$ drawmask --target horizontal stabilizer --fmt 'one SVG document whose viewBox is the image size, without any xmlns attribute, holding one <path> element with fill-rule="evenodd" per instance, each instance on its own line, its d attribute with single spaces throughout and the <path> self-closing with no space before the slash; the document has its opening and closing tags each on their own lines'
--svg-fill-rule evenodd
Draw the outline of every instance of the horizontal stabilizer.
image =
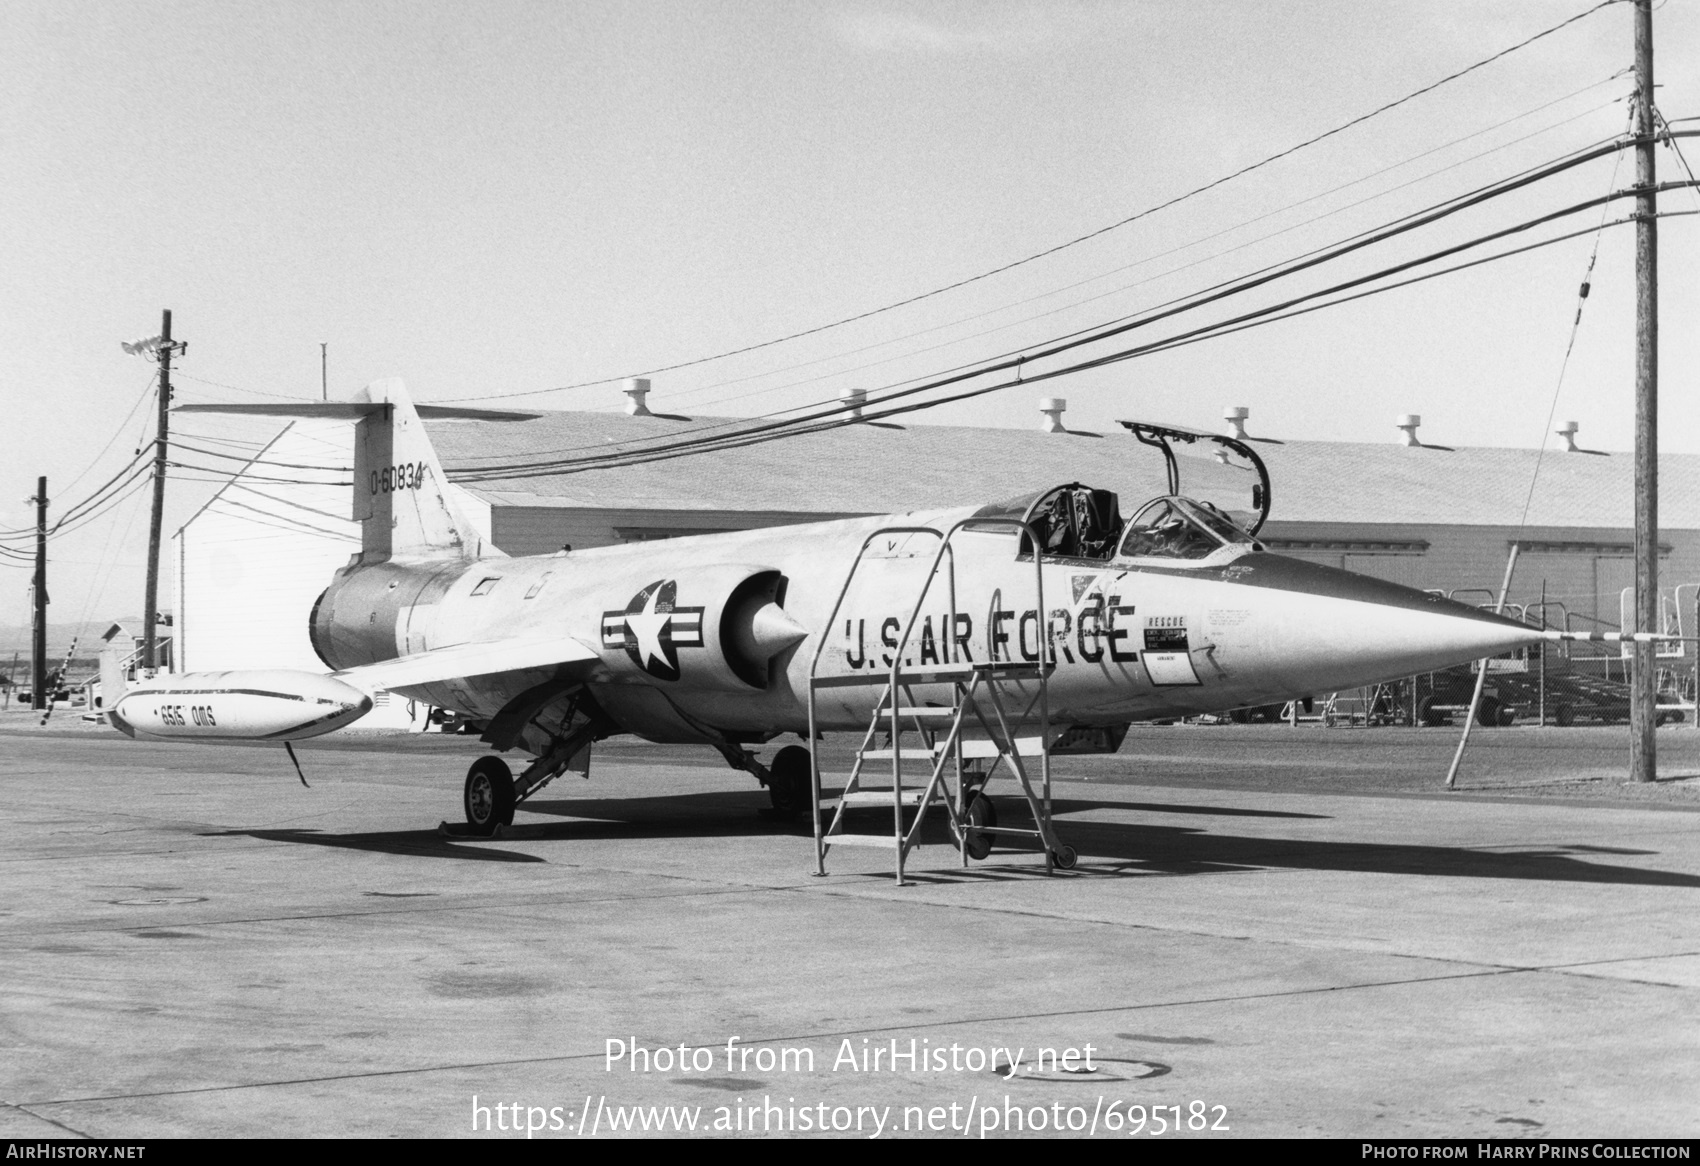
<svg viewBox="0 0 1700 1166">
<path fill-rule="evenodd" d="M 337 679 L 367 689 L 393 689 L 486 675 L 575 664 L 587 665 L 601 660 L 599 654 L 572 636 L 545 638 L 526 636 L 504 640 L 448 646 L 333 673 Z"/>
<path fill-rule="evenodd" d="M 223 403 L 180 405 L 171 410 L 175 413 L 207 413 L 236 415 L 334 419 L 359 419 L 387 408 L 387 402 L 347 401 L 303 401 L 293 402 L 227 404 Z M 415 404 L 414 409 L 422 419 L 455 419 L 489 421 L 520 421 L 537 419 L 542 413 Z"/>
</svg>

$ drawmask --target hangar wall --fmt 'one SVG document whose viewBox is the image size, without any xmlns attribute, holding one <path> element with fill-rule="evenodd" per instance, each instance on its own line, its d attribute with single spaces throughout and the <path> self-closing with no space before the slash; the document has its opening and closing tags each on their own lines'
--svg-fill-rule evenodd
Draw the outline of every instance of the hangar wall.
<svg viewBox="0 0 1700 1166">
<path fill-rule="evenodd" d="M 313 604 L 333 574 L 361 549 L 359 525 L 350 519 L 349 485 L 309 485 L 271 480 L 273 472 L 237 476 L 173 535 L 175 575 L 175 667 L 179 672 L 271 667 L 328 672 L 311 647 L 307 625 Z M 260 455 L 270 461 L 312 465 L 347 465 L 350 426 L 343 422 L 298 421 L 286 428 Z M 358 723 L 362 728 L 405 728 L 423 720 L 423 710 L 408 711 L 409 701 L 378 693 L 374 710 Z M 487 538 L 490 530 L 489 503 L 450 486 L 463 513 Z"/>
<path fill-rule="evenodd" d="M 1541 601 L 1544 586 L 1550 619 L 1556 624 L 1569 612 L 1575 630 L 1618 630 L 1620 591 L 1633 585 L 1633 545 L 1628 532 L 1612 528 L 1483 526 L 1390 523 L 1382 524 L 1271 523 L 1264 532 L 1272 550 L 1298 558 L 1344 568 L 1413 587 L 1458 592 L 1458 599 L 1472 603 L 1491 602 L 1501 585 L 1511 544 L 1517 541 L 1521 547 L 1508 602 L 1534 606 Z M 1700 530 L 1661 529 L 1661 588 L 1667 591 L 1681 583 L 1700 581 Z"/>
<path fill-rule="evenodd" d="M 855 513 L 832 514 L 759 510 L 627 509 L 486 504 L 491 511 L 492 542 L 507 554 L 514 556 L 554 553 L 566 545 L 580 549 L 673 537 L 795 524 L 859 516 Z"/>
</svg>

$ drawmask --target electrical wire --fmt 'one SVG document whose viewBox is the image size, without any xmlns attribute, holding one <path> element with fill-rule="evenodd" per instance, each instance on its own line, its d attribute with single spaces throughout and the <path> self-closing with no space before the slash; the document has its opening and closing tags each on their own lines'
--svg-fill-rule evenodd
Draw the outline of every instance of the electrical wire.
<svg viewBox="0 0 1700 1166">
<path fill-rule="evenodd" d="M 1484 151 L 1483 153 L 1382 192 L 1359 200 L 1340 208 L 1314 216 L 1310 219 L 1218 251 L 1204 257 L 1174 266 L 1158 273 L 1119 287 L 1071 302 L 1065 305 L 937 344 L 879 360 L 779 386 L 771 386 L 702 403 L 695 407 L 708 408 L 774 393 L 855 373 L 984 337 L 1055 315 L 1138 288 L 1289 233 L 1337 214 L 1356 208 L 1449 170 L 1486 156 L 1495 151 Z M 1581 117 L 1616 103 L 1618 99 L 1576 116 Z M 768 374 L 763 373 L 738 380 L 757 380 Z M 1187 244 L 1163 254 L 1172 254 L 1195 244 Z M 994 309 L 989 315 L 1005 309 Z M 1536 135 L 1532 134 L 1520 141 Z"/>
<path fill-rule="evenodd" d="M 1641 192 L 1631 189 L 1572 208 L 1497 232 L 1480 240 L 1475 240 L 1353 280 L 1185 333 L 1035 375 L 1020 376 L 991 385 L 975 387 L 949 396 L 889 407 L 864 410 L 864 420 L 878 420 L 956 402 L 1019 385 L 1037 383 L 1200 341 L 1231 331 L 1241 331 L 1257 322 L 1268 322 L 1305 313 L 1300 310 L 1276 315 L 1306 300 L 1338 292 L 1397 271 L 1405 270 L 1489 240 L 1527 229 L 1565 213 L 1573 213 L 1617 198 L 1632 197 Z M 703 452 L 717 452 L 825 430 L 857 422 L 851 418 L 823 416 L 807 420 L 814 424 L 799 424 L 788 431 L 776 432 L 770 427 L 730 435 L 718 442 L 698 448 L 665 449 L 639 452 L 615 458 L 589 459 L 553 471 L 560 474 L 667 460 Z M 1563 240 L 1555 239 L 1458 266 L 1475 266 Z M 1344 298 L 1340 302 L 1360 298 L 1450 272 L 1436 273 Z M 497 480 L 492 478 L 450 475 L 457 481 Z M 1563 238 L 1586 234 L 1597 228 L 1589 228 Z M 1625 219 L 1613 226 L 1636 220 Z"/>
<path fill-rule="evenodd" d="M 1670 123 L 1666 122 L 1659 110 L 1654 106 L 1651 111 L 1657 126 L 1662 126 L 1664 131 L 1662 141 L 1672 149 L 1692 183 L 1695 179 L 1695 175 L 1686 158 L 1677 139 L 1679 137 L 1670 129 Z M 1697 184 L 1694 193 L 1698 204 L 1700 204 L 1700 184 Z"/>
<path fill-rule="evenodd" d="M 257 455 L 244 456 L 203 449 L 173 438 L 169 444 L 174 448 L 205 456 L 277 468 L 299 469 L 326 472 L 352 473 L 352 465 L 335 466 L 319 464 L 286 462 L 267 459 Z"/>
<path fill-rule="evenodd" d="M 1043 347 L 1004 354 L 884 397 L 908 395 L 965 379 L 1014 368 L 1161 321 L 1290 276 L 1417 229 L 1624 148 L 1625 139 L 1614 139 L 1455 197 L 1293 259 L 1232 279 L 1135 315 L 1080 330 L 1046 342 Z M 477 481 L 497 477 L 526 476 L 522 471 L 549 468 L 557 461 L 505 462 L 492 461 L 458 468 L 461 472 L 480 475 Z M 825 411 L 787 421 L 769 421 L 762 429 L 804 422 L 846 412 L 852 407 L 836 402 Z M 670 441 L 662 438 L 661 449 L 704 440 L 689 433 Z M 620 454 L 609 450 L 593 460 L 607 461 Z M 642 443 L 632 442 L 626 448 L 643 448 Z"/>
<path fill-rule="evenodd" d="M 631 377 L 653 376 L 767 348 L 881 315 L 979 282 L 1058 253 L 1117 230 L 1217 188 L 1342 133 L 1479 70 L 1620 1 L 1602 0 L 1597 4 L 1526 39 L 1370 111 L 1191 190 L 1109 224 L 1040 251 L 965 278 L 903 299 L 772 339 L 673 364 L 545 389 L 525 390 L 452 398 L 460 402 L 505 399 L 604 385 Z"/>
<path fill-rule="evenodd" d="M 1537 454 L 1518 527 L 1519 537 L 1526 526 L 1548 442 L 1548 437 L 1580 326 L 1586 302 L 1591 290 L 1591 280 L 1598 256 L 1600 241 L 1604 233 L 1610 203 L 1602 207 L 1601 221 L 1579 289 L 1576 310 L 1562 359 L 1541 437 L 1537 444 Z M 1615 185 L 1623 157 L 1620 152 L 1613 167 L 1612 175 L 1607 187 L 1608 191 Z"/>
<path fill-rule="evenodd" d="M 645 448 L 647 440 L 666 444 L 714 440 L 713 432 L 770 420 L 779 420 L 789 414 L 821 409 L 832 404 L 831 412 L 844 412 L 853 407 L 825 401 L 815 401 L 774 411 L 753 419 L 733 418 L 705 423 L 658 438 L 640 439 L 620 444 L 624 450 Z M 1026 360 L 1037 359 L 1051 353 L 1043 352 L 1035 354 L 1027 349 L 1014 349 L 994 356 L 969 362 L 931 374 L 934 380 L 962 373 L 972 375 L 1009 367 Z M 1279 270 L 1280 262 L 1228 280 L 1221 281 L 1198 292 L 1189 292 L 1144 309 L 1146 313 L 1185 304 L 1189 298 L 1231 287 L 1238 281 Z M 1053 344 L 1090 336 L 1094 329 L 1105 329 L 1139 317 L 1135 313 L 1059 336 L 1045 342 Z M 1334 247 L 1370 236 L 1374 231 L 1367 231 L 1282 261 L 1288 264 L 1325 254 L 1329 247 Z M 609 451 L 605 443 L 596 443 L 553 451 L 552 458 L 595 449 L 602 455 L 613 456 L 614 451 Z M 897 386 L 886 386 L 887 398 L 904 384 L 926 386 L 927 377 L 915 377 L 899 382 Z M 546 467 L 549 462 L 529 462 L 503 463 L 494 461 L 475 468 L 484 469 L 503 464 Z M 1425 209 L 1432 211 L 1449 205 L 1443 202 Z M 1511 178 L 1523 177 L 1533 172 L 1526 170 Z M 1384 226 L 1395 226 L 1401 220 L 1396 220 Z M 1475 193 L 1492 188 L 1480 187 Z M 535 457 L 529 453 L 517 457 Z M 463 471 L 469 467 L 458 466 Z"/>
<path fill-rule="evenodd" d="M 704 401 L 692 401 L 697 394 L 840 360 L 983 319 L 1072 291 L 1183 252 L 1367 182 L 1515 122 L 1623 76 L 1627 69 L 1508 119 L 1323 191 L 1187 242 L 1054 289 L 910 333 L 841 352 L 743 376 L 723 379 L 669 397 L 679 408 L 704 409 L 860 371 L 1027 323 L 1144 285 L 1357 208 L 1572 123 L 1623 101 L 1617 97 L 1547 126 L 1363 198 L 1151 276 L 1056 308 L 938 345 L 910 351 L 891 358 L 839 370 L 812 379 Z"/>
<path fill-rule="evenodd" d="M 174 375 L 180 378 L 219 388 L 261 396 L 294 401 L 318 401 L 319 398 L 252 389 L 215 381 L 174 370 Z"/>
<path fill-rule="evenodd" d="M 121 435 L 141 405 L 156 389 L 159 373 L 155 371 L 150 377 L 143 390 L 100 451 L 77 476 L 60 488 L 64 492 L 68 493 L 81 481 L 106 454 Z"/>
<path fill-rule="evenodd" d="M 116 483 L 134 470 L 144 474 L 148 468 L 144 463 L 152 454 L 137 453 L 130 462 L 84 499 L 66 509 L 48 530 L 49 537 L 55 534 L 67 523 L 87 508 L 98 503 L 114 491 L 123 487 Z M 35 538 L 37 532 L 35 526 L 0 532 L 0 540 L 18 541 Z"/>
</svg>

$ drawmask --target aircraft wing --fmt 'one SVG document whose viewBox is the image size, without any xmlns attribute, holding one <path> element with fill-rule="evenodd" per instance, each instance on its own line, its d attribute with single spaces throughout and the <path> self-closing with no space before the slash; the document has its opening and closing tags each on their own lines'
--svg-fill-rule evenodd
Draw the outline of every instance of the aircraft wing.
<svg viewBox="0 0 1700 1166">
<path fill-rule="evenodd" d="M 453 645 L 336 672 L 333 677 L 358 687 L 392 689 L 475 676 L 563 665 L 588 664 L 601 660 L 598 653 L 573 636 L 542 637 L 524 636 L 501 640 Z"/>
</svg>

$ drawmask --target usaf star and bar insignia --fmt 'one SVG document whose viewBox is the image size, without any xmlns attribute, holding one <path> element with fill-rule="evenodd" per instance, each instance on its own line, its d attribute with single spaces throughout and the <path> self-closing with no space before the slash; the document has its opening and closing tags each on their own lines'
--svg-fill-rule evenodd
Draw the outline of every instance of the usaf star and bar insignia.
<svg viewBox="0 0 1700 1166">
<path fill-rule="evenodd" d="M 680 607 L 676 605 L 677 581 L 669 579 L 651 584 L 633 596 L 624 611 L 604 611 L 601 624 L 602 646 L 607 649 L 623 648 L 633 662 L 651 676 L 668 681 L 678 681 L 680 674 L 677 648 L 704 646 L 703 607 Z"/>
</svg>

